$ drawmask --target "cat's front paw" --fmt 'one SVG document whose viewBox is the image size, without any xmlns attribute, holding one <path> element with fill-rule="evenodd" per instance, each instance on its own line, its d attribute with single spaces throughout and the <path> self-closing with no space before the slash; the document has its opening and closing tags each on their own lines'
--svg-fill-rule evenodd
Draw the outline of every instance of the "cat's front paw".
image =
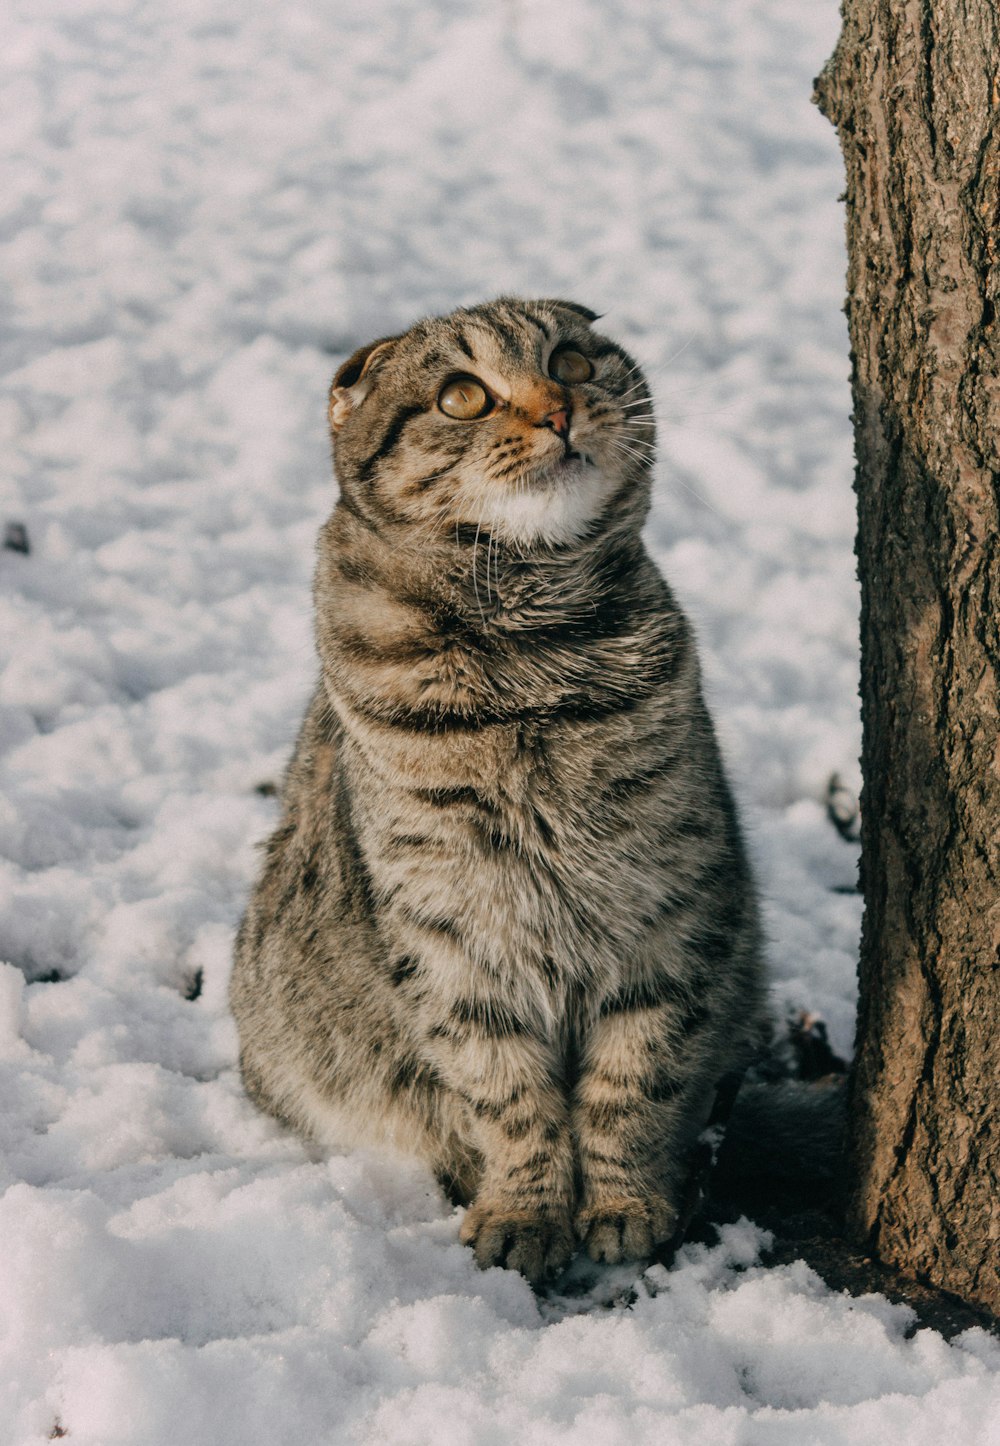
<svg viewBox="0 0 1000 1446">
<path fill-rule="evenodd" d="M 655 1194 L 642 1197 L 629 1197 L 604 1200 L 583 1209 L 577 1216 L 576 1230 L 592 1260 L 612 1264 L 627 1260 L 648 1258 L 657 1245 L 671 1239 L 677 1223 L 677 1212 L 664 1197 Z"/>
<path fill-rule="evenodd" d="M 569 1212 L 563 1211 L 543 1212 L 513 1209 L 502 1205 L 474 1204 L 467 1212 L 460 1231 L 461 1242 L 472 1246 L 478 1264 L 482 1269 L 499 1265 L 518 1271 L 535 1286 L 554 1277 L 568 1264 L 576 1245 Z"/>
</svg>

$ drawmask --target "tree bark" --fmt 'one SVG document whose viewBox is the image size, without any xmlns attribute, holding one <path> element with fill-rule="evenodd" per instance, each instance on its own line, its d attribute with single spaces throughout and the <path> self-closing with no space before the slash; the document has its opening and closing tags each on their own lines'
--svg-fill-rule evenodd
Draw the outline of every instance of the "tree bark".
<svg viewBox="0 0 1000 1446">
<path fill-rule="evenodd" d="M 860 967 L 860 1011 L 851 1097 L 849 1228 L 875 1255 L 911 1274 L 1000 1315 L 1000 766 L 998 703 L 1000 676 L 1000 394 L 997 311 L 1000 268 L 1000 13 L 995 0 L 844 0 L 843 34 L 817 85 L 817 101 L 838 130 L 847 171 L 848 313 L 852 351 L 862 648 L 863 777 L 862 874 L 865 908 Z"/>
</svg>

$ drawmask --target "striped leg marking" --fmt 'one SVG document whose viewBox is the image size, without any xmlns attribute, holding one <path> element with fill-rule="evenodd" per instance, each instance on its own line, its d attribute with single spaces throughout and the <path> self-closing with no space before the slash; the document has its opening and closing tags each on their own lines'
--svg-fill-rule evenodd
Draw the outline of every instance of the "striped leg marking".
<svg viewBox="0 0 1000 1446">
<path fill-rule="evenodd" d="M 656 1246 L 671 1238 L 677 1223 L 676 1196 L 682 1183 L 683 1150 L 678 1148 L 688 1121 L 689 1107 L 687 1085 L 691 1073 L 681 1041 L 665 1008 L 646 1008 L 608 1015 L 598 1023 L 588 1044 L 585 1067 L 578 1087 L 574 1126 L 579 1143 L 583 1193 L 575 1227 L 592 1259 L 611 1263 L 648 1257 Z"/>
<path fill-rule="evenodd" d="M 483 1161 L 483 1175 L 477 1194 L 463 1221 L 460 1238 L 472 1247 L 481 1268 L 502 1265 L 518 1270 L 534 1284 L 551 1277 L 567 1264 L 575 1247 L 572 1220 L 574 1165 L 567 1100 L 551 1081 L 552 1071 L 545 1046 L 509 1019 L 499 1021 L 497 1011 L 454 1004 L 448 1017 L 432 1030 L 430 1044 L 441 1072 L 467 1105 L 472 1136 Z"/>
</svg>

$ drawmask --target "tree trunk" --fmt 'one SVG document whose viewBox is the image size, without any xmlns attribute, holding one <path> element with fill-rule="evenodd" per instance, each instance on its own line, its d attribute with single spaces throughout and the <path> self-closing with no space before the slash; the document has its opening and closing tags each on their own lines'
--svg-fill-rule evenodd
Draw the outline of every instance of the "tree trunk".
<svg viewBox="0 0 1000 1446">
<path fill-rule="evenodd" d="M 862 649 L 863 778 L 862 881 L 865 900 L 856 1063 L 852 1081 L 850 1230 L 880 1259 L 1000 1315 L 1000 764 L 998 705 L 1000 677 L 1000 390 L 996 309 L 1000 276 L 1000 15 L 995 0 L 845 0 L 841 39 L 817 84 L 818 103 L 838 129 L 847 171 L 848 311 L 852 352 Z"/>
</svg>

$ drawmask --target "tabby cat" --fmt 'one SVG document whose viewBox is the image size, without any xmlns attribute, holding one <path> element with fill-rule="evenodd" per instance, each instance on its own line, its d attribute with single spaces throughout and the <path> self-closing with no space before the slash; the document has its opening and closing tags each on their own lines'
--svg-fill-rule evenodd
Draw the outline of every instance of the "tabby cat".
<svg viewBox="0 0 1000 1446">
<path fill-rule="evenodd" d="M 567 301 L 502 299 L 431 320 L 360 349 L 337 371 L 329 401 L 340 498 L 320 537 L 314 594 L 321 673 L 284 785 L 284 812 L 238 936 L 232 991 L 246 1088 L 260 1106 L 326 1146 L 385 1142 L 423 1158 L 467 1209 L 460 1231 L 481 1265 L 508 1264 L 536 1283 L 562 1269 L 580 1241 L 597 1261 L 645 1257 L 675 1230 L 690 1148 L 710 1115 L 720 1079 L 742 1066 L 760 1030 L 762 987 L 756 903 L 737 820 L 704 704 L 691 630 L 639 537 L 649 504 L 654 434 L 649 390 L 639 368 L 619 345 L 591 329 L 596 314 Z"/>
</svg>

